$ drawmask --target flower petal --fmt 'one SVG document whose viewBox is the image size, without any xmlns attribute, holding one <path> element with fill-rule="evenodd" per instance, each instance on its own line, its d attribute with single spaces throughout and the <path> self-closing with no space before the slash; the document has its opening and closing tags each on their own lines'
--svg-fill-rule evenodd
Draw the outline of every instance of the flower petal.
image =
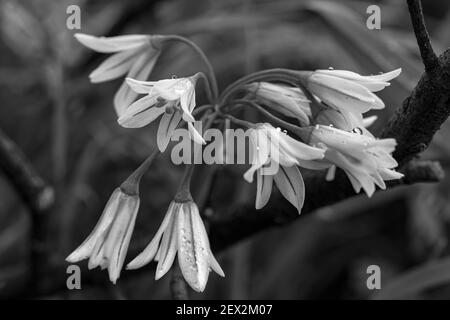
<svg viewBox="0 0 450 320">
<path fill-rule="evenodd" d="M 161 118 L 157 133 L 157 144 L 160 151 L 164 152 L 168 145 L 172 136 L 173 132 L 178 125 L 181 119 L 181 114 L 179 111 L 175 111 L 171 113 L 165 112 Z"/>
<path fill-rule="evenodd" d="M 271 175 L 263 175 L 261 169 L 257 170 L 257 184 L 256 201 L 255 206 L 257 210 L 258 210 L 264 207 L 267 203 L 268 202 L 271 195 L 272 188 L 273 176 Z"/>
<path fill-rule="evenodd" d="M 155 276 L 155 280 L 157 280 L 164 276 L 170 269 L 174 261 L 177 250 L 177 221 L 179 213 L 180 204 L 174 204 L 174 212 L 171 216 L 166 229 L 162 238 L 160 246 L 160 252 L 158 260 L 158 264 L 156 270 Z"/>
<path fill-rule="evenodd" d="M 173 214 L 175 206 L 173 202 L 168 206 L 169 207 L 165 216 L 157 232 L 151 241 L 144 250 L 127 265 L 127 269 L 137 269 L 147 264 L 154 259 L 158 249 L 161 238 L 164 232 L 165 232 Z"/>
<path fill-rule="evenodd" d="M 357 113 L 364 113 L 372 109 L 380 109 L 384 108 L 384 103 L 378 97 L 365 87 L 355 82 L 323 74 L 313 73 L 308 80 L 308 88 L 325 103 L 335 108 Z"/>
<path fill-rule="evenodd" d="M 165 108 L 153 106 L 156 102 L 156 97 L 147 95 L 133 103 L 129 108 L 125 110 L 121 117 L 118 119 L 118 123 L 123 127 L 128 128 L 139 128 L 144 126 L 152 122 L 162 114 L 165 112 Z"/>
<path fill-rule="evenodd" d="M 337 77 L 348 80 L 354 81 L 362 85 L 368 89 L 373 92 L 377 92 L 381 90 L 390 85 L 389 81 L 397 77 L 401 72 L 401 68 L 388 72 L 377 75 L 367 76 L 363 76 L 353 72 L 344 70 L 316 70 L 316 72 L 328 75 Z"/>
<path fill-rule="evenodd" d="M 190 122 L 188 122 L 188 128 L 190 135 L 190 136 L 195 143 L 204 145 L 205 144 L 206 144 L 205 140 L 203 138 L 200 134 L 195 128 L 193 124 Z"/>
<path fill-rule="evenodd" d="M 277 173 L 274 177 L 275 182 L 278 188 L 284 197 L 293 205 L 297 208 L 299 215 L 303 206 L 305 195 L 305 188 L 303 179 L 301 174 L 299 170 L 296 166 L 288 167 L 281 166 Z"/>
<path fill-rule="evenodd" d="M 336 166 L 334 165 L 332 165 L 327 171 L 326 177 L 326 181 L 333 181 L 335 177 L 336 170 Z"/>
<path fill-rule="evenodd" d="M 129 72 L 130 69 L 143 50 L 139 47 L 138 49 L 125 51 L 117 53 L 113 55 L 107 59 L 96 68 L 89 76 L 91 82 L 96 83 L 103 82 L 115 79 L 124 75 Z"/>
<path fill-rule="evenodd" d="M 268 161 L 269 157 L 269 151 L 270 143 L 268 139 L 267 134 L 262 130 L 252 129 L 250 136 L 250 144 L 251 142 L 250 148 L 252 160 L 251 161 L 251 166 L 244 174 L 244 179 L 250 183 L 253 182 L 253 176 L 254 172 L 260 168 Z"/>
<path fill-rule="evenodd" d="M 81 245 L 66 258 L 66 261 L 74 263 L 87 258 L 91 255 L 97 242 L 105 235 L 109 229 L 116 216 L 117 210 L 121 196 L 121 191 L 117 187 L 111 195 L 104 209 L 102 214 L 92 232 Z"/>
<path fill-rule="evenodd" d="M 264 82 L 260 82 L 258 83 L 254 83 L 247 85 L 248 91 L 254 92 L 259 103 L 260 103 L 286 116 L 296 118 L 303 125 L 308 125 L 310 112 L 309 105 L 310 102 L 299 88 L 296 88 Z"/>
<path fill-rule="evenodd" d="M 109 264 L 109 261 L 106 259 L 104 254 L 105 250 L 105 239 L 102 235 L 102 238 L 97 241 L 93 250 L 89 258 L 88 265 L 88 269 L 90 270 L 96 268 L 97 266 L 101 266 L 103 268 Z"/>
<path fill-rule="evenodd" d="M 153 69 L 160 55 L 160 51 L 153 50 L 139 56 L 131 68 L 127 75 L 128 78 L 132 78 L 138 80 L 146 80 L 149 75 Z M 137 98 L 138 94 L 132 90 L 124 80 L 119 89 L 116 93 L 114 97 L 114 105 L 117 115 L 120 116 L 133 101 Z"/>
<path fill-rule="evenodd" d="M 120 275 L 124 262 L 134 228 L 135 222 L 139 208 L 140 201 L 137 196 L 126 196 L 122 202 L 120 210 L 117 217 L 105 242 L 104 256 L 106 257 L 109 262 L 108 267 L 108 271 L 111 282 L 115 284 Z"/>
<path fill-rule="evenodd" d="M 142 81 L 127 77 L 125 80 L 126 80 L 126 82 L 130 87 L 133 91 L 139 94 L 150 94 L 155 83 L 155 81 Z"/>
<path fill-rule="evenodd" d="M 150 37 L 147 35 L 127 35 L 111 37 L 98 37 L 81 33 L 77 33 L 73 36 L 81 43 L 85 46 L 95 51 L 103 53 L 111 53 L 120 51 L 129 50 L 135 49 L 144 45 L 149 42 Z"/>
<path fill-rule="evenodd" d="M 210 249 L 206 231 L 199 215 L 197 206 L 192 203 L 187 203 L 182 205 L 179 215 L 178 224 L 178 243 L 179 247 L 178 252 L 178 259 L 181 271 L 186 281 L 195 291 L 200 292 L 204 291 L 209 275 Z"/>
<path fill-rule="evenodd" d="M 191 113 L 195 106 L 195 92 L 194 90 L 190 90 L 185 94 L 181 95 L 180 100 L 180 104 L 181 108 L 183 111 L 183 119 L 188 122 L 192 122 L 195 121 Z"/>
</svg>

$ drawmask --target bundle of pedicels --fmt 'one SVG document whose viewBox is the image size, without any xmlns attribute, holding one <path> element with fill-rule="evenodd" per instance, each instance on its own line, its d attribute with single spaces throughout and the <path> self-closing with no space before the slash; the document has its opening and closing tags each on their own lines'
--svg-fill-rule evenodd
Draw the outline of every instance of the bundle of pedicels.
<svg viewBox="0 0 450 320">
<path fill-rule="evenodd" d="M 363 114 L 370 110 L 384 108 L 384 102 L 374 94 L 390 85 L 389 81 L 401 74 L 400 69 L 377 75 L 363 76 L 353 72 L 333 69 L 310 71 L 279 69 L 264 70 L 246 76 L 234 82 L 219 94 L 215 75 L 209 62 L 202 50 L 188 39 L 174 35 L 129 35 L 105 38 L 76 33 L 77 40 L 94 51 L 113 54 L 89 75 L 92 82 L 102 82 L 126 76 L 114 99 L 114 105 L 120 125 L 127 128 L 144 127 L 160 118 L 157 134 L 158 151 L 151 154 L 112 194 L 95 228 L 87 238 L 66 260 L 72 262 L 89 259 L 88 268 L 107 268 L 111 282 L 116 283 L 122 269 L 139 207 L 139 182 L 158 152 L 165 152 L 175 128 L 186 125 L 193 143 L 204 145 L 206 141 L 193 125 L 198 114 L 207 128 L 221 120 L 252 129 L 250 135 L 251 167 L 244 173 L 244 179 L 252 183 L 255 173 L 257 182 L 256 209 L 264 207 L 269 200 L 274 182 L 282 195 L 300 212 L 304 203 L 305 187 L 299 167 L 315 170 L 327 170 L 326 180 L 333 180 L 337 166 L 343 169 L 357 194 L 362 188 L 370 198 L 377 187 L 386 189 L 385 180 L 399 179 L 403 175 L 394 170 L 398 165 L 392 155 L 397 142 L 393 139 L 376 139 L 366 128 L 375 121 L 376 117 L 363 118 Z M 211 251 L 207 233 L 197 206 L 192 198 L 189 185 L 194 165 L 187 165 L 179 188 L 154 238 L 142 252 L 127 265 L 128 269 L 140 268 L 153 260 L 158 261 L 155 278 L 160 279 L 170 269 L 176 257 L 185 280 L 193 289 L 200 292 L 204 290 L 211 270 L 224 277 L 223 271 Z M 180 42 L 194 49 L 205 66 L 206 73 L 199 72 L 189 77 L 146 81 L 168 42 Z M 244 107 L 254 108 L 271 120 L 266 123 L 253 123 L 233 116 L 235 110 Z M 199 82 L 203 84 L 208 95 L 209 103 L 196 109 L 195 89 Z M 289 122 L 279 118 L 276 114 L 293 119 Z"/>
</svg>

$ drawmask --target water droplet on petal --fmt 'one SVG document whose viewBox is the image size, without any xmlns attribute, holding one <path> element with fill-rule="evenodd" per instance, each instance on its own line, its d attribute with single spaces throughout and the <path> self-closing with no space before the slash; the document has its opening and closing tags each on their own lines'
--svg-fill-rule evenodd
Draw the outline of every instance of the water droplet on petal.
<svg viewBox="0 0 450 320">
<path fill-rule="evenodd" d="M 328 70 L 334 70 L 334 68 L 333 67 L 329 67 Z"/>
</svg>

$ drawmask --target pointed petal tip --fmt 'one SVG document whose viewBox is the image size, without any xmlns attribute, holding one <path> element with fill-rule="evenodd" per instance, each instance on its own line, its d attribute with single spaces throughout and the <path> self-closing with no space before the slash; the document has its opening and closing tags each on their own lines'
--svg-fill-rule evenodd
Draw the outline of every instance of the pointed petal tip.
<svg viewBox="0 0 450 320">
<path fill-rule="evenodd" d="M 135 259 L 128 263 L 125 268 L 127 270 L 135 270 L 141 267 L 137 261 L 136 262 L 136 257 Z"/>
<path fill-rule="evenodd" d="M 105 81 L 101 79 L 100 78 L 101 75 L 97 72 L 97 69 L 93 71 L 88 75 L 90 76 L 88 76 L 91 83 L 99 83 L 107 81 L 105 79 Z"/>
<path fill-rule="evenodd" d="M 112 284 L 116 285 L 118 278 L 119 277 L 111 276 L 110 275 L 110 280 Z"/>
<path fill-rule="evenodd" d="M 83 33 L 75 33 L 74 36 L 77 40 L 81 42 L 83 40 L 89 38 L 93 38 L 93 36 Z"/>
<path fill-rule="evenodd" d="M 89 255 L 83 254 L 81 253 L 79 249 L 81 248 L 78 248 L 65 258 L 65 261 L 71 263 L 76 263 L 89 257 L 87 256 Z"/>
<path fill-rule="evenodd" d="M 396 76 L 393 77 L 396 77 L 401 74 L 402 70 L 402 68 L 398 68 L 390 72 L 394 73 L 392 74 Z"/>
<path fill-rule="evenodd" d="M 83 33 L 75 33 L 74 36 L 78 41 L 80 37 L 81 38 L 86 35 Z"/>
<path fill-rule="evenodd" d="M 194 284 L 187 282 L 191 288 L 195 291 L 200 293 L 204 292 L 205 288 L 206 288 L 206 284 L 204 285 Z"/>
<path fill-rule="evenodd" d="M 74 257 L 73 254 L 71 254 L 65 258 L 65 261 L 71 263 L 75 263 L 79 261 L 79 260 Z"/>
<path fill-rule="evenodd" d="M 130 84 L 134 84 L 136 80 L 132 78 L 128 77 L 125 78 L 126 83 L 130 85 Z"/>
<path fill-rule="evenodd" d="M 158 149 L 162 154 L 166 149 L 168 145 L 168 143 L 157 143 Z"/>
<path fill-rule="evenodd" d="M 219 265 L 219 268 L 215 268 L 214 270 L 220 277 L 225 278 L 225 274 L 224 272 L 220 267 Z"/>
<path fill-rule="evenodd" d="M 243 176 L 245 180 L 249 183 L 252 183 L 253 181 L 253 173 L 249 173 L 245 172 Z"/>
<path fill-rule="evenodd" d="M 155 273 L 155 279 L 156 281 L 162 278 L 167 272 L 168 271 L 162 272 L 161 270 L 157 270 Z"/>
<path fill-rule="evenodd" d="M 191 122 L 195 122 L 195 118 L 192 115 L 192 114 L 185 112 L 183 112 L 183 120 L 184 120 L 189 123 Z"/>
</svg>

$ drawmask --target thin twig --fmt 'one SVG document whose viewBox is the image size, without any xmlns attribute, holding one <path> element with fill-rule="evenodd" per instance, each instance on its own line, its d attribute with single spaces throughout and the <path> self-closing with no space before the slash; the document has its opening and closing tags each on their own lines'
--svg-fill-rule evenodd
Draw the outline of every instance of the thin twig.
<svg viewBox="0 0 450 320">
<path fill-rule="evenodd" d="M 409 10 L 412 24 L 419 48 L 422 59 L 425 66 L 425 70 L 430 74 L 439 67 L 439 62 L 438 58 L 433 50 L 428 33 L 426 27 L 423 14 L 422 5 L 420 0 L 407 0 Z"/>
<path fill-rule="evenodd" d="M 54 199 L 53 194 L 53 190 L 37 172 L 33 165 L 26 157 L 19 147 L 0 129 L 0 168 L 8 178 L 14 186 L 19 194 L 23 199 L 33 213 L 39 214 L 46 211 L 52 206 Z"/>
<path fill-rule="evenodd" d="M 54 191 L 37 172 L 35 168 L 16 144 L 0 130 L 0 168 L 7 177 L 30 210 L 31 216 L 31 264 L 30 286 L 31 291 L 35 291 L 41 272 L 41 262 L 47 258 L 42 255 L 42 248 L 44 248 L 48 233 L 45 228 L 47 224 L 48 214 L 54 203 Z"/>
</svg>

